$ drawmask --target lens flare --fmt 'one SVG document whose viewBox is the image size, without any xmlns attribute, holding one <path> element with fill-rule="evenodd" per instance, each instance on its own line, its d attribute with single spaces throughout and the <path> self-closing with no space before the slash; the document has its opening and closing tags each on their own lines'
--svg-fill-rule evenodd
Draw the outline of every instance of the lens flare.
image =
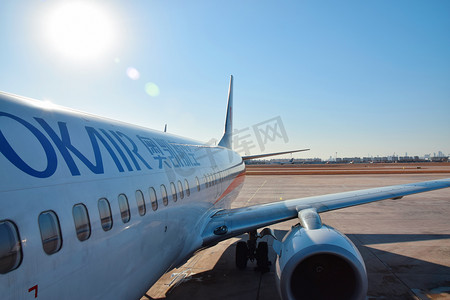
<svg viewBox="0 0 450 300">
<path fill-rule="evenodd" d="M 159 87 L 154 83 L 150 82 L 145 85 L 145 90 L 148 95 L 152 97 L 157 97 L 160 93 Z"/>
<path fill-rule="evenodd" d="M 129 78 L 133 80 L 136 80 L 140 78 L 140 74 L 138 70 L 132 67 L 128 67 L 130 68 L 127 68 L 126 73 Z"/>
</svg>

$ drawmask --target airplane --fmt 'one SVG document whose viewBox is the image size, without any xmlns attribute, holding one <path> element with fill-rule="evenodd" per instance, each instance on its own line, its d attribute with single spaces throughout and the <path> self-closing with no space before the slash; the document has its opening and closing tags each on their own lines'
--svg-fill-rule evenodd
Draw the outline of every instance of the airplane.
<svg viewBox="0 0 450 300">
<path fill-rule="evenodd" d="M 367 275 L 363 259 L 351 241 L 336 230 L 322 223 L 319 213 L 386 199 L 399 199 L 406 195 L 450 187 L 450 178 L 284 201 L 231 209 L 231 203 L 237 196 L 245 177 L 244 160 L 295 151 L 242 156 L 232 150 L 233 110 L 233 76 L 230 81 L 224 134 L 216 147 L 190 139 L 44 103 L 45 102 L 0 92 L 0 292 L 3 299 L 139 299 L 166 272 L 184 263 L 196 252 L 229 238 L 248 233 L 249 239 L 236 245 L 236 267 L 246 268 L 248 259 L 255 258 L 262 269 L 267 268 L 267 242 L 257 242 L 261 236 L 274 236 L 269 225 L 298 218 L 298 225 L 293 227 L 282 240 L 274 240 L 273 246 L 278 257 L 275 265 L 277 286 L 282 299 L 319 298 L 348 299 L 364 299 L 367 291 Z"/>
<path fill-rule="evenodd" d="M 283 162 L 279 163 L 282 165 L 289 164 L 294 164 L 294 158 L 292 158 L 287 162 Z"/>
</svg>

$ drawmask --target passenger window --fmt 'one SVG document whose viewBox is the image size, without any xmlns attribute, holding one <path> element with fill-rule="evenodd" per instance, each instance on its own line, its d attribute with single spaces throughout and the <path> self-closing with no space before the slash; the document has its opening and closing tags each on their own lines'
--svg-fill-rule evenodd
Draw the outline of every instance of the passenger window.
<svg viewBox="0 0 450 300">
<path fill-rule="evenodd" d="M 173 182 L 170 183 L 172 195 L 172 199 L 175 203 L 177 200 L 177 193 L 175 185 Z"/>
<path fill-rule="evenodd" d="M 184 182 L 185 184 L 185 189 L 187 198 L 188 197 L 190 196 L 190 191 L 189 184 L 186 178 Z"/>
<path fill-rule="evenodd" d="M 198 177 L 195 177 L 197 187 L 197 191 L 200 191 L 201 190 L 200 183 Z"/>
<path fill-rule="evenodd" d="M 15 269 L 20 265 L 22 258 L 22 249 L 20 239 L 17 228 L 13 222 L 9 221 L 0 221 L 0 274 L 4 274 L 9 272 Z"/>
<path fill-rule="evenodd" d="M 57 252 L 61 249 L 62 244 L 62 240 L 60 228 L 59 221 L 56 214 L 52 211 L 46 211 L 39 214 L 38 220 L 42 242 L 44 251 L 49 255 L 53 254 Z"/>
<path fill-rule="evenodd" d="M 168 204 L 168 197 L 166 188 L 164 184 L 162 184 L 161 187 L 161 192 L 163 200 L 164 207 L 165 206 L 169 205 Z"/>
<path fill-rule="evenodd" d="M 206 175 L 205 175 L 204 179 L 205 183 L 205 188 L 208 188 L 208 179 Z"/>
<path fill-rule="evenodd" d="M 140 216 L 144 216 L 146 212 L 146 208 L 144 198 L 144 196 L 141 190 L 136 190 L 135 197 L 136 195 L 136 200 L 138 208 L 139 214 Z"/>
<path fill-rule="evenodd" d="M 123 223 L 126 223 L 130 221 L 130 213 L 129 206 L 127 198 L 124 194 L 120 194 L 118 198 L 119 207 Z"/>
<path fill-rule="evenodd" d="M 73 208 L 73 215 L 77 238 L 81 241 L 87 240 L 90 236 L 91 232 L 90 222 L 88 214 L 86 207 L 82 204 L 76 204 Z"/>
<path fill-rule="evenodd" d="M 149 189 L 150 199 L 152 207 L 153 210 L 156 211 L 158 207 L 157 198 L 156 193 L 153 187 L 150 187 Z"/>
<path fill-rule="evenodd" d="M 178 186 L 180 199 L 183 199 L 184 197 L 183 185 L 182 185 L 181 181 L 178 181 Z"/>
<path fill-rule="evenodd" d="M 106 198 L 102 198 L 98 200 L 98 207 L 101 223 L 101 225 L 104 231 L 108 231 L 112 228 L 113 222 L 111 215 L 111 210 L 109 202 Z"/>
</svg>

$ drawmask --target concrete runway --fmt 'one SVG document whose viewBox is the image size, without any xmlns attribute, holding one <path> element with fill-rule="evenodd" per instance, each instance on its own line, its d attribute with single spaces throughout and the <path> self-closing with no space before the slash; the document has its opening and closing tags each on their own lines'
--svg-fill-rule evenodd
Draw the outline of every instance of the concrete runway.
<svg viewBox="0 0 450 300">
<path fill-rule="evenodd" d="M 322 220 L 348 236 L 358 248 L 362 255 L 366 264 L 369 282 L 368 299 L 450 299 L 450 188 L 431 192 L 408 196 L 398 200 L 388 200 L 321 214 Z M 197 254 L 181 267 L 165 274 L 141 299 L 280 299 L 276 288 L 274 266 L 276 256 L 271 247 L 271 238 L 263 238 L 269 242 L 269 259 L 273 262 L 269 273 L 262 274 L 253 270 L 256 263 L 250 263 L 245 271 L 236 270 L 234 260 L 235 244 L 246 235 L 222 242 Z M 409 174 L 397 175 L 315 175 L 293 176 L 279 175 L 247 176 L 244 186 L 233 207 L 246 206 L 296 198 L 384 186 L 445 178 L 450 177 L 450 174 Z M 282 237 L 297 221 L 293 220 L 271 226 L 276 232 L 277 236 Z"/>
</svg>

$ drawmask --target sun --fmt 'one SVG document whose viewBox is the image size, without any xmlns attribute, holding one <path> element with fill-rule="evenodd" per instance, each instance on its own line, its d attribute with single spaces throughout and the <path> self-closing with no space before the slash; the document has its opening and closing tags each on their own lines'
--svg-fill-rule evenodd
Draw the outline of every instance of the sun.
<svg viewBox="0 0 450 300">
<path fill-rule="evenodd" d="M 44 32 L 45 42 L 59 54 L 68 60 L 79 61 L 88 61 L 97 59 L 111 50 L 114 45 L 115 39 L 117 32 L 114 27 L 111 16 L 108 15 L 106 9 L 91 2 L 81 2 L 83 1 L 70 2 L 64 1 L 53 7 L 49 13 L 44 19 Z"/>
</svg>

